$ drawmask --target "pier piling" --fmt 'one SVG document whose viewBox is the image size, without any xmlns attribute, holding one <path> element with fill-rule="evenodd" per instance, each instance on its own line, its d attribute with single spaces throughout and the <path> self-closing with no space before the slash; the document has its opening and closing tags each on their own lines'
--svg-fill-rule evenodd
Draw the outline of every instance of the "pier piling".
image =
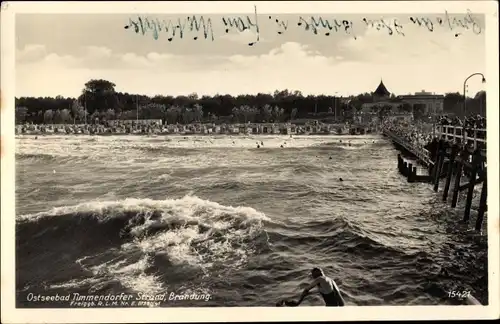
<svg viewBox="0 0 500 324">
<path fill-rule="evenodd" d="M 436 192 L 437 192 L 439 187 L 439 183 L 441 176 L 443 165 L 444 165 L 445 153 L 443 150 L 440 150 L 440 151 L 437 158 L 437 163 L 435 164 L 434 177 L 434 186 L 433 190 Z"/>
<path fill-rule="evenodd" d="M 476 231 L 480 231 L 482 226 L 485 210 L 486 212 L 487 196 L 487 179 L 485 179 L 482 187 L 480 201 L 478 213 L 476 221 L 475 228 Z"/>
<path fill-rule="evenodd" d="M 453 144 L 451 151 L 449 159 L 448 170 L 447 174 L 446 181 L 443 193 L 443 201 L 446 202 L 448 195 L 450 185 L 454 167 L 455 163 L 455 157 L 457 150 L 457 146 Z"/>
<path fill-rule="evenodd" d="M 451 205 L 452 208 L 455 208 L 457 204 L 458 196 L 460 189 L 460 183 L 462 174 L 463 166 L 463 161 L 465 153 L 463 151 L 460 157 L 460 158 L 460 159 L 456 161 L 456 174 L 454 183 L 454 187 Z"/>
<path fill-rule="evenodd" d="M 409 183 L 413 182 L 413 164 L 411 163 L 408 164 L 407 176 L 407 180 Z"/>
<path fill-rule="evenodd" d="M 476 150 L 472 156 L 472 168 L 471 173 L 469 178 L 468 191 L 466 199 L 466 203 L 464 213 L 463 222 L 466 223 L 469 221 L 470 215 L 470 211 L 472 203 L 473 194 L 477 176 L 480 156 L 480 154 L 479 150 Z"/>
</svg>

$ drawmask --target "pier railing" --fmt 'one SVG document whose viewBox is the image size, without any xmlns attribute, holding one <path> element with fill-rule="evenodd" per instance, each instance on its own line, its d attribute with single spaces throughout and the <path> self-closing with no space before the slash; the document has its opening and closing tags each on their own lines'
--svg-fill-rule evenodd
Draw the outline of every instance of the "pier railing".
<svg viewBox="0 0 500 324">
<path fill-rule="evenodd" d="M 440 139 L 444 139 L 451 142 L 456 143 L 472 143 L 475 150 L 478 146 L 478 143 L 482 143 L 486 144 L 486 129 L 470 128 L 462 126 L 444 125 L 436 125 L 435 130 L 435 135 Z"/>
<path fill-rule="evenodd" d="M 384 129 L 383 133 L 390 138 L 395 142 L 417 157 L 419 160 L 428 166 L 432 166 L 434 163 L 432 159 L 429 150 L 425 149 L 424 145 L 411 143 L 406 140 L 393 132 Z"/>
</svg>

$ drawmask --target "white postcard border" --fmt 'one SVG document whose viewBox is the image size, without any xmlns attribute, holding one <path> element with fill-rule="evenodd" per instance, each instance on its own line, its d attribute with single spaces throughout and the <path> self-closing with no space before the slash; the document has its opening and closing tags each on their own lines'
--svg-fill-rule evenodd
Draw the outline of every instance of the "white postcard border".
<svg viewBox="0 0 500 324">
<path fill-rule="evenodd" d="M 157 322 L 274 321 L 316 321 L 404 319 L 483 319 L 499 317 L 499 233 L 500 229 L 499 214 L 499 186 L 498 153 L 499 105 L 498 92 L 499 86 L 498 67 L 498 7 L 495 1 L 417 1 L 413 2 L 393 1 L 378 2 L 374 1 L 317 2 L 313 1 L 289 2 L 206 2 L 8 2 L 3 2 L 1 16 L 1 235 L 1 305 L 2 323 L 75 323 L 84 321 L 89 323 L 116 322 Z M 189 14 L 252 13 L 256 4 L 260 13 L 366 13 L 375 14 L 418 13 L 465 12 L 468 8 L 474 13 L 486 14 L 486 69 L 485 74 L 487 81 L 487 129 L 491 130 L 488 135 L 488 161 L 492 161 L 489 170 L 488 198 L 489 215 L 488 220 L 489 306 L 373 306 L 333 308 L 325 307 L 301 307 L 291 308 L 269 307 L 233 307 L 121 309 L 15 309 L 15 186 L 15 140 L 14 136 L 15 76 L 15 13 L 151 13 L 184 13 Z"/>
</svg>

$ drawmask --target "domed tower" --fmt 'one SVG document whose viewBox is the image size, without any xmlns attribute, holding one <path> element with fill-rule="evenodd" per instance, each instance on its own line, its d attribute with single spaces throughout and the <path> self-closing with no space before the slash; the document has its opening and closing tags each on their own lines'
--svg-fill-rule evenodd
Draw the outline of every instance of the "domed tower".
<svg viewBox="0 0 500 324">
<path fill-rule="evenodd" d="M 381 81 L 379 85 L 373 94 L 375 101 L 379 101 L 387 99 L 390 97 L 390 93 L 387 89 L 382 80 Z"/>
</svg>

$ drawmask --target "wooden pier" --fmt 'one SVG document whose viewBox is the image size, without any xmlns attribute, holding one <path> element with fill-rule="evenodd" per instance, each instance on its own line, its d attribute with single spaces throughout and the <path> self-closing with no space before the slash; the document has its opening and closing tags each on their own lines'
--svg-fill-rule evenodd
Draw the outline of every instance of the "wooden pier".
<svg viewBox="0 0 500 324">
<path fill-rule="evenodd" d="M 465 205 L 462 222 L 467 224 L 470 219 L 470 213 L 475 185 L 482 185 L 478 213 L 475 224 L 475 230 L 480 232 L 483 222 L 484 214 L 487 209 L 487 184 L 486 149 L 486 129 L 472 129 L 460 126 L 439 125 L 435 127 L 433 140 L 426 148 L 422 145 L 416 145 L 388 130 L 383 130 L 383 134 L 389 138 L 406 153 L 413 156 L 417 162 L 426 168 L 428 172 L 424 175 L 418 175 L 416 166 L 404 160 L 401 154 L 398 154 L 398 171 L 411 182 L 427 182 L 432 184 L 435 192 L 439 192 L 440 180 L 445 179 L 444 187 L 442 191 L 442 201 L 447 202 L 451 191 L 451 207 L 455 208 L 457 204 L 459 193 L 467 190 Z M 466 178 L 466 182 L 462 184 L 462 178 Z"/>
</svg>

